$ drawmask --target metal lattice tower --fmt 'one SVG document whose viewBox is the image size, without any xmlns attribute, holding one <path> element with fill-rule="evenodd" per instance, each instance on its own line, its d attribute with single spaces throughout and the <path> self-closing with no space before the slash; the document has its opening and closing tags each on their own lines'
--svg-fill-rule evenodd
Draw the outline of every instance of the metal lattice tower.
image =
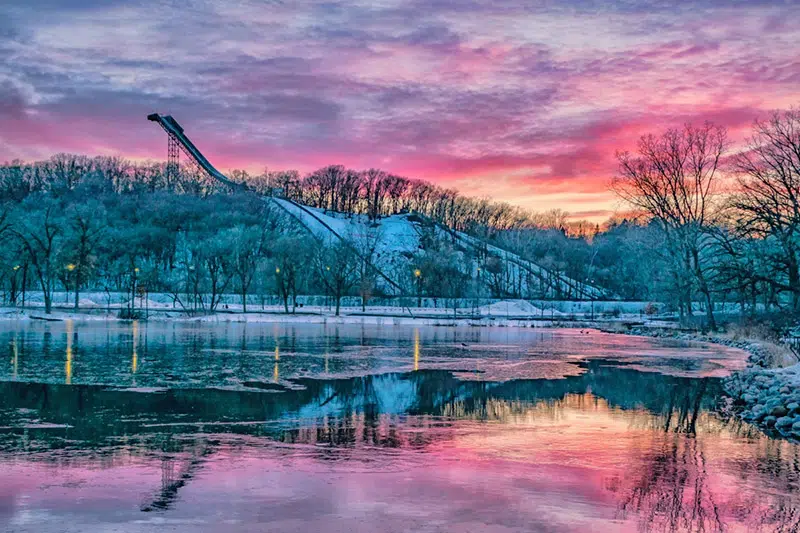
<svg viewBox="0 0 800 533">
<path fill-rule="evenodd" d="M 179 170 L 179 165 L 180 147 L 177 139 L 172 135 L 168 135 L 168 154 L 166 172 L 167 184 L 173 184 L 177 181 Z"/>
</svg>

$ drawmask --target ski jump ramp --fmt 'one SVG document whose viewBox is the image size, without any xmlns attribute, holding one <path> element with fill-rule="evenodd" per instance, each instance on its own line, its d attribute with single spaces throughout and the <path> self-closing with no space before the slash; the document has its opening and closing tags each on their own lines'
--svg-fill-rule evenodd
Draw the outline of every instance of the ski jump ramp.
<svg viewBox="0 0 800 533">
<path fill-rule="evenodd" d="M 553 293 L 567 293 L 576 295 L 578 299 L 603 299 L 609 296 L 603 290 L 550 271 L 513 253 L 482 241 L 475 237 L 446 228 L 439 229 L 448 232 L 463 249 L 488 251 L 505 261 L 511 271 L 516 271 L 516 276 L 524 275 L 539 280 L 540 285 L 546 281 Z M 350 231 L 364 231 L 358 217 L 343 217 L 305 206 L 287 198 L 263 197 L 296 220 L 319 241 L 335 239 L 350 244 L 343 225 L 348 223 Z M 234 182 L 216 169 L 188 137 L 181 126 L 172 116 L 154 113 L 147 116 L 148 120 L 157 123 L 167 134 L 169 139 L 168 168 L 178 168 L 178 149 L 215 180 L 233 190 L 248 191 L 247 184 Z M 401 265 L 387 263 L 386 256 L 406 256 L 416 252 L 419 246 L 418 241 L 408 236 L 420 230 L 415 225 L 413 230 L 406 228 L 399 232 L 405 235 L 387 243 L 382 264 L 370 264 L 384 282 L 384 290 L 399 296 L 404 292 L 399 281 L 386 273 L 387 269 L 398 270 Z M 402 217 L 407 224 L 412 224 L 404 214 L 386 218 L 393 219 L 388 225 L 398 226 Z"/>
</svg>

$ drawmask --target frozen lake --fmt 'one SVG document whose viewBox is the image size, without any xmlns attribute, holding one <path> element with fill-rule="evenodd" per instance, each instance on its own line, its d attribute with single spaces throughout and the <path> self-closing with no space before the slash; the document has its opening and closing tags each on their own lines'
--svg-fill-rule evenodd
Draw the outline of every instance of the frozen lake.
<svg viewBox="0 0 800 533">
<path fill-rule="evenodd" d="M 744 353 L 720 347 L 571 330 L 251 324 L 0 322 L 0 531 L 464 531 L 797 531 L 800 526 L 800 446 L 768 437 L 746 424 L 719 416 L 720 377 L 743 366 Z"/>
</svg>

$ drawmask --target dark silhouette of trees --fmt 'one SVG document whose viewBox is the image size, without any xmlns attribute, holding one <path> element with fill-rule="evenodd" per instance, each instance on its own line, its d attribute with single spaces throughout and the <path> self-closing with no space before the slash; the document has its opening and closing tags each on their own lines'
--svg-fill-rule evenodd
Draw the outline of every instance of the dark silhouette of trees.
<svg viewBox="0 0 800 533">
<path fill-rule="evenodd" d="M 792 299 L 792 309 L 797 310 L 800 303 L 800 246 L 797 239 L 800 235 L 800 110 L 793 109 L 785 112 L 776 112 L 769 119 L 755 122 L 754 133 L 745 150 L 736 155 L 734 166 L 738 173 L 739 190 L 731 200 L 738 226 L 744 234 L 771 244 L 766 251 L 771 258 L 772 272 L 761 278 L 777 290 L 790 292 Z"/>
<path fill-rule="evenodd" d="M 712 223 L 714 195 L 719 192 L 720 165 L 728 145 L 726 130 L 706 122 L 701 128 L 688 125 L 681 129 L 670 129 L 660 136 L 646 135 L 640 139 L 636 155 L 625 152 L 618 153 L 619 172 L 614 181 L 614 190 L 627 202 L 646 213 L 656 222 L 664 235 L 676 284 L 681 287 L 684 296 L 682 308 L 691 314 L 692 288 L 696 287 L 705 299 L 708 326 L 716 330 L 711 282 L 707 259 L 710 243 L 708 228 Z"/>
</svg>

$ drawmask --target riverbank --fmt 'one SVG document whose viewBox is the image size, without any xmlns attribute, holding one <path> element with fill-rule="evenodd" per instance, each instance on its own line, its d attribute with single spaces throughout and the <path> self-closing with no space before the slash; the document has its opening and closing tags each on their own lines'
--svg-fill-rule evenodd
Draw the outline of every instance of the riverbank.
<svg viewBox="0 0 800 533">
<path fill-rule="evenodd" d="M 739 338 L 734 335 L 708 335 L 642 327 L 637 327 L 629 329 L 628 334 L 660 338 L 672 338 L 682 340 L 708 342 L 744 350 L 749 353 L 747 369 L 735 372 L 723 382 L 724 389 L 731 399 L 730 405 L 725 406 L 733 415 L 753 424 L 772 434 L 778 434 L 784 437 L 800 440 L 800 363 L 791 364 L 794 357 L 788 348 L 780 344 L 769 341 L 749 338 Z"/>
<path fill-rule="evenodd" d="M 454 316 L 453 310 L 440 307 L 404 308 L 372 306 L 363 311 L 360 307 L 343 307 L 338 317 L 332 309 L 321 306 L 307 306 L 289 314 L 285 312 L 283 306 L 256 306 L 244 313 L 241 306 L 227 305 L 212 312 L 199 312 L 190 313 L 168 306 L 137 307 L 135 315 L 139 320 L 217 323 L 275 323 L 350 324 L 401 326 L 493 327 L 572 327 L 585 328 L 622 323 L 626 328 L 647 323 L 670 325 L 659 321 L 643 320 L 639 314 L 631 313 L 620 316 L 598 316 L 560 312 L 552 309 L 546 312 L 529 304 L 525 307 L 516 301 L 504 301 L 475 308 L 460 308 Z M 127 309 L 120 307 L 84 307 L 76 311 L 69 307 L 56 307 L 47 315 L 42 306 L 24 308 L 0 307 L 0 320 L 83 321 L 110 321 L 129 320 Z"/>
</svg>

